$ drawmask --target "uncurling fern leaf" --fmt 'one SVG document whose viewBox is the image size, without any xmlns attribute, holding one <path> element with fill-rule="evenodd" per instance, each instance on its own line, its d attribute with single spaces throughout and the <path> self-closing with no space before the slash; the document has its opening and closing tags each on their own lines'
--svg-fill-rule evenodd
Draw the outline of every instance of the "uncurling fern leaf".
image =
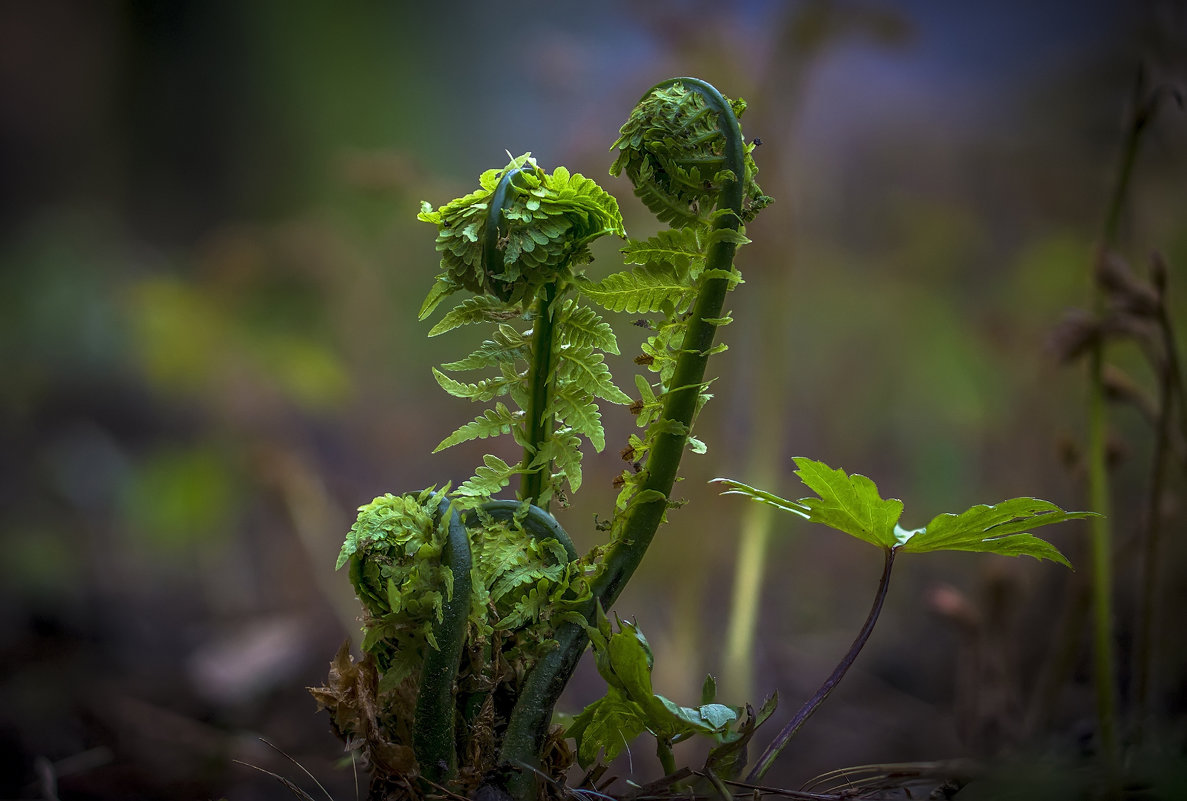
<svg viewBox="0 0 1187 801">
<path fill-rule="evenodd" d="M 435 453 L 458 444 L 475 439 L 491 437 L 509 433 L 522 417 L 522 414 L 510 411 L 503 403 L 497 403 L 495 408 L 487 410 L 473 421 L 462 426 L 438 445 L 432 452 Z"/>
<path fill-rule="evenodd" d="M 447 376 L 435 367 L 432 372 L 440 386 L 452 396 L 478 401 L 488 401 L 494 398 L 508 393 L 511 385 L 518 381 L 518 377 L 513 375 L 504 375 L 471 383 L 460 382 Z"/>
<path fill-rule="evenodd" d="M 457 495 L 473 497 L 489 497 L 496 494 L 509 484 L 511 477 L 520 471 L 516 468 L 511 466 L 501 459 L 488 453 L 484 458 L 484 465 L 477 468 L 475 475 L 459 486 L 455 492 Z"/>
<path fill-rule="evenodd" d="M 558 378 L 565 382 L 572 381 L 584 392 L 616 404 L 626 405 L 632 402 L 631 398 L 613 383 L 609 369 L 602 354 L 588 347 L 569 347 L 562 350 L 563 357 L 558 366 Z"/>
<path fill-rule="evenodd" d="M 547 284 L 571 282 L 578 274 L 573 268 L 592 259 L 588 246 L 591 241 L 607 234 L 626 236 L 616 200 L 590 179 L 560 167 L 550 175 L 536 165 L 530 154 L 523 154 L 501 170 L 486 171 L 480 178 L 481 189 L 435 209 L 424 203 L 418 219 L 438 226 L 436 249 L 442 254 L 442 271 L 425 305 L 427 314 L 447 292 L 465 288 L 480 296 L 491 296 L 513 303 L 532 299 L 539 288 Z"/>
<path fill-rule="evenodd" d="M 710 108 L 700 93 L 677 81 L 654 89 L 637 105 L 624 125 L 614 146 L 620 151 L 610 171 L 613 176 L 625 172 L 633 182 L 636 194 L 660 220 L 681 228 L 693 226 L 707 228 L 708 217 L 722 188 L 729 182 L 740 180 L 744 182 L 742 222 L 747 222 L 770 202 L 754 180 L 757 170 L 751 154 L 754 145 L 746 145 L 744 175 L 738 176 L 726 168 L 724 153 L 725 140 L 716 112 Z M 731 105 L 736 117 L 746 109 L 743 101 L 733 101 Z"/>
<path fill-rule="evenodd" d="M 447 313 L 429 332 L 428 336 L 433 337 L 468 324 L 505 321 L 521 315 L 520 311 L 497 298 L 485 295 L 478 295 L 464 300 Z"/>
<path fill-rule="evenodd" d="M 589 346 L 610 354 L 619 355 L 618 343 L 612 327 L 591 307 L 578 304 L 574 299 L 566 299 L 562 307 L 559 328 L 564 342 L 579 347 Z"/>
<path fill-rule="evenodd" d="M 703 263 L 705 256 L 701 232 L 696 228 L 680 228 L 660 231 L 654 236 L 646 240 L 631 240 L 620 250 L 625 263 L 641 265 L 658 264 L 668 264 L 676 268 L 681 274 L 688 274 L 691 265 Z"/>
<path fill-rule="evenodd" d="M 588 282 L 581 284 L 580 289 L 583 294 L 607 310 L 632 314 L 660 312 L 669 314 L 688 303 L 695 289 L 681 279 L 674 267 L 670 265 L 649 265 L 637 267 L 628 272 L 615 273 L 596 283 Z"/>
</svg>

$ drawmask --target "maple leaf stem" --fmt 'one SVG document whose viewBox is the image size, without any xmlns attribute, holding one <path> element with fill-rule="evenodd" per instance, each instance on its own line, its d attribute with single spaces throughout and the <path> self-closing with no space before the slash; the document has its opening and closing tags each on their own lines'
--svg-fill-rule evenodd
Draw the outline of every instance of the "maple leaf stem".
<svg viewBox="0 0 1187 801">
<path fill-rule="evenodd" d="M 880 615 L 888 589 L 895 556 L 898 547 L 884 549 L 885 557 L 882 575 L 872 606 L 865 622 L 849 649 L 833 671 L 816 692 L 796 713 L 764 751 L 746 778 L 746 783 L 753 784 L 762 778 L 783 750 L 807 720 L 833 691 L 856 660 L 869 638 Z"/>
</svg>

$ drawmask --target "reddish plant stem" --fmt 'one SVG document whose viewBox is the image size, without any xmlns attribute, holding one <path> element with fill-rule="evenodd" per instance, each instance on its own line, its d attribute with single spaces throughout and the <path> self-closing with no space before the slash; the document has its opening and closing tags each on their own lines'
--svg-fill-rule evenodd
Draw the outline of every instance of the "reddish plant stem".
<svg viewBox="0 0 1187 801">
<path fill-rule="evenodd" d="M 847 652 L 830 675 L 812 697 L 805 703 L 768 746 L 746 778 L 746 783 L 753 784 L 762 778 L 786 746 L 808 719 L 831 693 L 854 663 L 870 636 L 879 616 L 888 591 L 890 578 L 897 547 L 886 549 L 883 571 L 872 607 L 862 628 Z"/>
</svg>

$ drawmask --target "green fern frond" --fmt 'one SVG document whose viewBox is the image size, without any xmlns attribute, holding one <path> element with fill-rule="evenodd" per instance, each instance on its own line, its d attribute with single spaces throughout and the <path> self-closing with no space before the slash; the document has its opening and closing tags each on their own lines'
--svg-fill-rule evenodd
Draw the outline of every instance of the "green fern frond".
<svg viewBox="0 0 1187 801">
<path fill-rule="evenodd" d="M 494 398 L 508 393 L 512 385 L 518 383 L 519 377 L 505 373 L 498 377 L 487 379 L 472 383 L 459 382 L 445 375 L 441 371 L 434 367 L 433 374 L 440 386 L 450 395 L 475 401 L 488 401 Z"/>
<path fill-rule="evenodd" d="M 484 456 L 484 465 L 477 468 L 475 475 L 460 485 L 455 491 L 455 495 L 478 498 L 488 498 L 498 493 L 509 484 L 511 477 L 521 471 L 493 455 L 488 454 Z"/>
<path fill-rule="evenodd" d="M 628 272 L 615 273 L 596 283 L 581 282 L 580 291 L 600 306 L 610 311 L 634 314 L 660 312 L 670 314 L 688 304 L 693 296 L 694 289 L 681 279 L 672 265 L 650 265 L 636 267 Z"/>
<path fill-rule="evenodd" d="M 612 327 L 591 307 L 577 304 L 573 299 L 566 299 L 561 309 L 558 327 L 562 345 L 566 344 L 579 347 L 590 346 L 614 355 L 620 355 L 617 340 Z"/>
<path fill-rule="evenodd" d="M 494 409 L 488 409 L 473 421 L 462 426 L 438 445 L 432 452 L 435 453 L 458 444 L 475 439 L 486 438 L 509 433 L 523 415 L 510 411 L 503 403 L 497 403 Z"/>
<path fill-rule="evenodd" d="M 491 339 L 486 340 L 476 349 L 464 359 L 440 365 L 442 370 L 453 372 L 468 371 L 524 361 L 525 363 L 530 357 L 530 348 L 525 336 L 506 323 L 499 324 Z"/>
<path fill-rule="evenodd" d="M 660 231 L 654 236 L 646 240 L 630 240 L 621 250 L 624 262 L 628 264 L 646 265 L 651 264 L 669 264 L 676 268 L 681 275 L 688 275 L 691 264 L 703 262 L 708 242 L 702 243 L 703 234 L 696 228 L 679 228 Z"/>
<path fill-rule="evenodd" d="M 609 368 L 604 362 L 604 356 L 590 347 L 568 347 L 561 350 L 557 377 L 563 382 L 573 382 L 584 392 L 616 404 L 630 404 L 632 399 L 613 383 Z"/>
<path fill-rule="evenodd" d="M 433 337 L 465 325 L 488 322 L 499 322 L 509 320 L 521 315 L 521 311 L 517 307 L 512 306 L 497 298 L 486 295 L 478 295 L 463 300 L 447 313 L 429 332 L 428 336 Z M 439 278 L 438 284 L 442 283 Z"/>
</svg>

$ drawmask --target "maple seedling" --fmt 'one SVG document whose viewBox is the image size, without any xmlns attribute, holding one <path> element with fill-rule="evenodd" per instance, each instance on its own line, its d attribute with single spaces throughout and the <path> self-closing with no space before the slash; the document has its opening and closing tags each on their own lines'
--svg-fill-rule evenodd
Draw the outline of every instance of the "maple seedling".
<svg viewBox="0 0 1187 801">
<path fill-rule="evenodd" d="M 1071 568 L 1065 556 L 1052 544 L 1028 532 L 1034 528 L 1097 515 L 1091 512 L 1068 512 L 1047 501 L 1026 497 L 1013 498 L 994 505 L 976 505 L 961 513 L 937 515 L 923 528 L 907 529 L 898 524 L 904 508 L 901 500 L 882 498 L 875 483 L 867 477 L 831 468 L 822 462 L 796 456 L 796 476 L 817 495 L 792 501 L 732 479 L 714 479 L 728 488 L 722 494 L 737 494 L 843 532 L 883 550 L 884 568 L 872 608 L 853 645 L 815 695 L 804 704 L 762 754 L 746 778 L 749 783 L 761 779 L 790 740 L 837 685 L 869 639 L 885 599 L 896 554 L 942 551 L 964 551 L 1051 560 Z"/>
</svg>

